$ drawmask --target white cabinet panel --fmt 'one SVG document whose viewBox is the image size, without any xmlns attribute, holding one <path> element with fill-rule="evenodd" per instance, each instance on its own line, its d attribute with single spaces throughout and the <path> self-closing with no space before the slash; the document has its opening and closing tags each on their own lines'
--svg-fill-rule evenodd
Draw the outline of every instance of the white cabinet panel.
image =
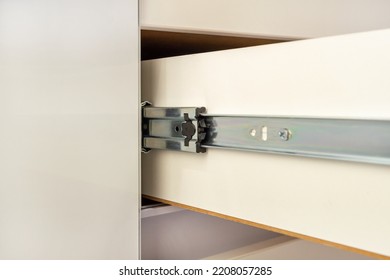
<svg viewBox="0 0 390 280">
<path fill-rule="evenodd" d="M 143 193 L 151 196 L 287 231 L 383 255 L 390 256 L 390 168 L 386 166 L 245 152 L 210 149 L 206 154 L 195 154 L 155 150 L 143 156 Z M 389 119 L 390 89 L 390 30 L 385 30 L 349 35 L 300 41 L 150 61 L 142 62 L 142 99 L 151 101 L 153 105 L 170 107 L 205 106 L 210 114 L 236 114 L 261 115 Z"/>
<path fill-rule="evenodd" d="M 315 0 L 297 0 L 293 1 L 279 0 L 211 0 L 142 0 L 140 18 L 142 28 L 149 29 L 182 30 L 189 32 L 224 33 L 269 37 L 294 38 L 310 38 L 366 31 L 386 28 L 390 28 L 390 18 L 388 14 L 390 7 L 390 2 L 381 0 L 333 0 L 329 1 Z"/>
<path fill-rule="evenodd" d="M 39 0 L 31 1 L 0 0 L 0 259 L 121 259 L 138 258 L 139 166 L 139 113 L 138 0 L 108 1 L 104 0 L 60 1 Z"/>
</svg>

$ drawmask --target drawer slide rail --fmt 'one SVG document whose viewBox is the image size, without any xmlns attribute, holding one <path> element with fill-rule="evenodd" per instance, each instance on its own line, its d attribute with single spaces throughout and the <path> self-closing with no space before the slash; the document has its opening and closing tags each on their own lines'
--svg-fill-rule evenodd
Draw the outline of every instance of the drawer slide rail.
<svg viewBox="0 0 390 280">
<path fill-rule="evenodd" d="M 143 150 L 147 151 L 151 149 L 164 149 L 200 153 L 204 153 L 209 148 L 214 148 L 262 152 L 352 161 L 390 165 L 390 120 L 343 119 L 286 117 L 214 115 L 206 114 L 205 107 L 169 108 L 143 106 L 142 112 L 143 116 Z"/>
</svg>

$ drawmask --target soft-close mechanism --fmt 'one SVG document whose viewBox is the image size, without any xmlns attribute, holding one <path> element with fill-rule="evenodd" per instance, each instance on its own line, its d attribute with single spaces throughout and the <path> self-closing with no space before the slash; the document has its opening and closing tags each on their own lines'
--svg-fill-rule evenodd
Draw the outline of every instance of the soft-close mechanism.
<svg viewBox="0 0 390 280">
<path fill-rule="evenodd" d="M 202 107 L 170 108 L 154 107 L 146 105 L 143 109 L 143 150 L 147 151 L 151 149 L 163 149 L 201 153 L 205 152 L 207 148 L 220 148 L 263 152 L 323 158 L 373 163 L 390 165 L 390 120 L 373 120 L 287 117 L 214 115 L 206 114 L 206 109 Z"/>
</svg>

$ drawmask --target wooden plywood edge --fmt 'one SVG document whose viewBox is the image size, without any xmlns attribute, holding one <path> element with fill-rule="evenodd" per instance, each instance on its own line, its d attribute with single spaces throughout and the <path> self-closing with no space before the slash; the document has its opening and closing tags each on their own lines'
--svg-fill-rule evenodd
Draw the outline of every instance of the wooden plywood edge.
<svg viewBox="0 0 390 280">
<path fill-rule="evenodd" d="M 201 213 L 213 216 L 232 221 L 251 226 L 274 232 L 297 238 L 336 248 L 363 255 L 373 258 L 379 259 L 390 260 L 390 256 L 388 256 L 372 252 L 349 246 L 333 242 L 302 234 L 262 224 L 219 213 L 187 205 L 167 200 L 147 195 L 143 195 L 145 198 L 168 204 L 174 206 Z"/>
</svg>

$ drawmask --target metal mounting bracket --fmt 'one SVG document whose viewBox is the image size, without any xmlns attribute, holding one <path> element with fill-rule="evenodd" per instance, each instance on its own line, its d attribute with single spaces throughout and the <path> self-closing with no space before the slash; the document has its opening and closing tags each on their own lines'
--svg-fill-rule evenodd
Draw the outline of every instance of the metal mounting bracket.
<svg viewBox="0 0 390 280">
<path fill-rule="evenodd" d="M 201 146 L 201 141 L 204 140 L 205 134 L 203 127 L 204 123 L 200 114 L 206 113 L 205 107 L 170 108 L 152 107 L 145 104 L 143 105 L 142 112 L 143 152 L 146 152 L 151 149 L 165 149 L 190 152 L 201 153 L 206 152 L 205 148 Z"/>
<path fill-rule="evenodd" d="M 145 151 L 151 149 L 166 149 L 191 152 L 205 152 L 207 148 L 218 148 L 253 151 L 312 157 L 345 160 L 390 165 L 390 120 L 338 119 L 250 116 L 208 115 L 204 107 L 178 108 L 163 108 L 143 106 L 143 147 Z"/>
</svg>

